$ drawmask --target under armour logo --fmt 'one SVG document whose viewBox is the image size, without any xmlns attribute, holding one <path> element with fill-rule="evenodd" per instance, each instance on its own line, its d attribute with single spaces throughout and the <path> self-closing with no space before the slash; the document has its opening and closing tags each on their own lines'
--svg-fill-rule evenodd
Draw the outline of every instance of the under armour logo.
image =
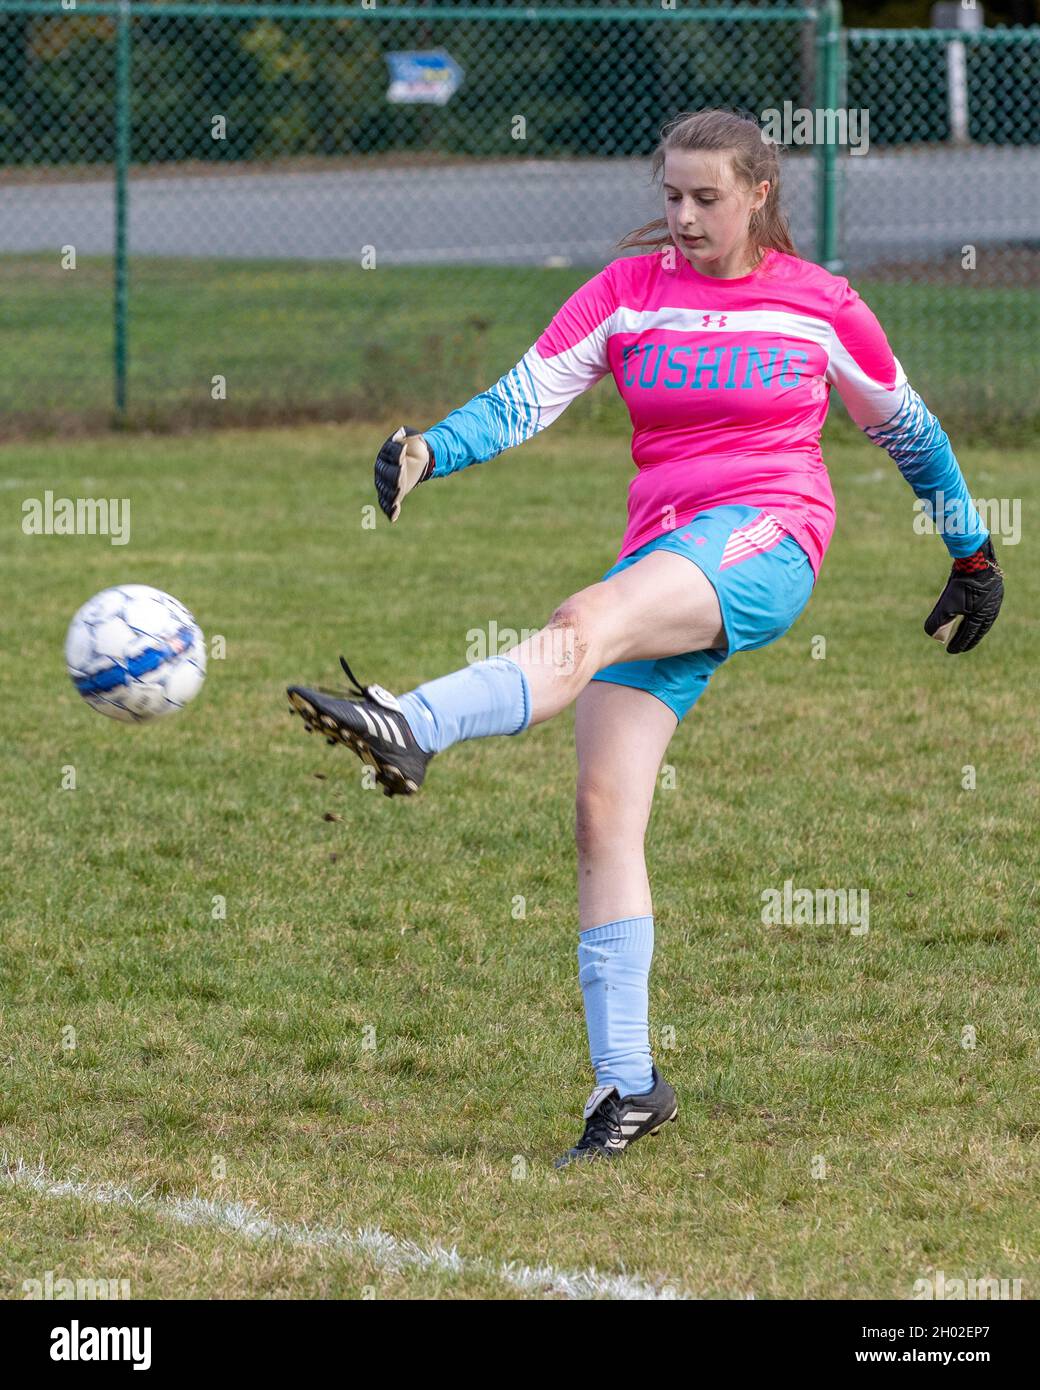
<svg viewBox="0 0 1040 1390">
<path fill-rule="evenodd" d="M 702 320 L 702 326 L 705 327 L 711 326 L 713 316 L 710 314 L 704 314 Z M 727 318 L 727 314 L 722 314 L 717 317 L 717 326 L 721 327 L 725 325 Z"/>
</svg>

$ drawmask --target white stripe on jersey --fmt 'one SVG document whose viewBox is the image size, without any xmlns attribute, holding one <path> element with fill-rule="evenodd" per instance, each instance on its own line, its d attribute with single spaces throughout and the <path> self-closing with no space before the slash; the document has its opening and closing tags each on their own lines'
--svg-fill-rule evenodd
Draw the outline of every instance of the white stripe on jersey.
<svg viewBox="0 0 1040 1390">
<path fill-rule="evenodd" d="M 712 310 L 672 307 L 644 310 L 620 306 L 608 321 L 610 333 L 642 333 L 655 329 L 686 333 L 706 332 L 717 333 L 757 332 L 811 341 L 828 350 L 832 342 L 832 327 L 827 321 L 811 316 L 776 310 L 731 310 L 723 306 Z M 703 321 L 707 315 L 712 321 L 707 326 Z"/>
<path fill-rule="evenodd" d="M 859 364 L 832 329 L 825 380 L 831 385 L 837 386 L 850 416 L 861 429 L 883 424 L 897 414 L 908 384 L 906 375 L 899 360 L 894 358 L 895 380 L 893 386 L 889 387 L 871 377 Z"/>
</svg>

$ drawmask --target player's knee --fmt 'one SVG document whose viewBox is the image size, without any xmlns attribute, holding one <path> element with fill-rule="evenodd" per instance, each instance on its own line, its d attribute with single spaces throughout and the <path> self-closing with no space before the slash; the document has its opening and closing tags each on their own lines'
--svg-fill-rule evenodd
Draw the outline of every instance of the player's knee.
<svg viewBox="0 0 1040 1390">
<path fill-rule="evenodd" d="M 548 647 L 543 659 L 551 662 L 554 669 L 565 675 L 576 673 L 585 665 L 596 648 L 597 638 L 597 615 L 595 601 L 587 596 L 587 590 L 569 597 L 554 611 L 544 631 Z"/>
</svg>

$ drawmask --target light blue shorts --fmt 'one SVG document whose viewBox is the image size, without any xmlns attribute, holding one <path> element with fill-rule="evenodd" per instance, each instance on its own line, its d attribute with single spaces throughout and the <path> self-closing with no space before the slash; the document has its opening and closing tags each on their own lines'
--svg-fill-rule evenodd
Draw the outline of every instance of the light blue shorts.
<svg viewBox="0 0 1040 1390">
<path fill-rule="evenodd" d="M 714 670 L 736 652 L 763 647 L 777 640 L 794 624 L 811 595 L 815 577 L 807 554 L 762 507 L 741 504 L 720 506 L 701 512 L 680 528 L 662 533 L 613 565 L 602 577 L 607 580 L 653 551 L 668 550 L 683 555 L 697 565 L 713 585 L 720 605 L 728 645 L 658 659 L 618 663 L 602 668 L 592 679 L 648 690 L 672 709 L 680 722 L 705 689 Z"/>
</svg>

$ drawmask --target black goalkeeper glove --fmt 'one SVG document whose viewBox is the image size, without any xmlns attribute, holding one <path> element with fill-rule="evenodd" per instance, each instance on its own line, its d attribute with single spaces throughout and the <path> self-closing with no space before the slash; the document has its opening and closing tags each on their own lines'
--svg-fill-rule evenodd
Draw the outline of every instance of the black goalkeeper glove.
<svg viewBox="0 0 1040 1390">
<path fill-rule="evenodd" d="M 955 559 L 946 587 L 924 625 L 927 634 L 945 643 L 948 654 L 956 654 L 973 649 L 992 626 L 1000 610 L 1004 592 L 1002 571 L 996 563 L 991 538 L 972 555 Z"/>
<path fill-rule="evenodd" d="M 434 466 L 434 455 L 419 430 L 401 426 L 381 447 L 375 463 L 375 485 L 380 506 L 393 523 L 398 519 L 404 496 L 432 474 Z"/>
</svg>

